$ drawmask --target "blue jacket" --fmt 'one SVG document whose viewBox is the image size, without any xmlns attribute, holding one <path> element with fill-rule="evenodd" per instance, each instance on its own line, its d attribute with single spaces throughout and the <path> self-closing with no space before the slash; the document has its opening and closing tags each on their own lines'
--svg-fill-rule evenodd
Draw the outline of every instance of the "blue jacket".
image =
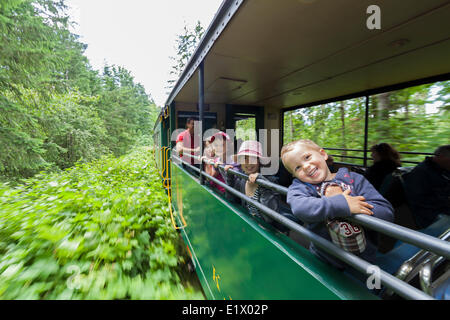
<svg viewBox="0 0 450 320">
<path fill-rule="evenodd" d="M 295 178 L 288 190 L 287 201 L 291 208 L 294 215 L 306 223 L 306 227 L 317 234 L 331 241 L 325 222 L 327 219 L 331 219 L 339 217 L 350 217 L 351 215 L 346 199 L 343 195 L 337 195 L 330 197 L 321 197 L 312 185 L 304 183 Z M 346 168 L 340 168 L 332 181 L 342 182 L 350 186 L 351 191 L 350 196 L 364 196 L 366 202 L 374 206 L 372 210 L 374 217 L 392 222 L 394 220 L 393 207 L 362 175 L 350 171 Z M 365 251 L 360 254 L 361 258 L 373 263 L 375 262 L 376 246 L 376 233 L 365 228 L 367 246 Z M 310 250 L 328 262 L 338 267 L 344 266 L 339 260 L 329 255 L 317 248 L 311 243 Z"/>
</svg>

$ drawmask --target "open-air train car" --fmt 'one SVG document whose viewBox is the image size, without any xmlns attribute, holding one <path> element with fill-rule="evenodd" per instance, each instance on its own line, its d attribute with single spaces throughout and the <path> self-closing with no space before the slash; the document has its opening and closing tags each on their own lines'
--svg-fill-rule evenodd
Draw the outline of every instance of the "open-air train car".
<svg viewBox="0 0 450 320">
<path fill-rule="evenodd" d="M 283 141 L 283 119 L 286 111 L 357 97 L 366 98 L 366 128 L 371 95 L 417 85 L 450 79 L 450 2 L 443 0 L 372 1 L 360 0 L 327 1 L 323 0 L 224 0 L 198 47 L 171 92 L 154 128 L 157 164 L 171 199 L 175 226 L 184 240 L 207 299 L 374 299 L 398 297 L 409 299 L 449 298 L 449 272 L 446 268 L 437 275 L 433 263 L 439 260 L 441 266 L 449 263 L 450 249 L 446 234 L 450 225 L 448 217 L 443 217 L 428 230 L 412 230 L 368 216 L 355 215 L 352 219 L 363 226 L 398 239 L 396 247 L 390 251 L 379 255 L 380 279 L 382 285 L 391 295 L 367 289 L 367 283 L 351 272 L 342 272 L 316 258 L 306 247 L 309 241 L 344 261 L 367 279 L 375 274 L 368 273 L 369 263 L 340 249 L 301 226 L 269 210 L 263 212 L 292 230 L 287 234 L 248 214 L 244 208 L 227 200 L 204 183 L 212 178 L 202 170 L 185 163 L 171 150 L 176 143 L 170 139 L 175 129 L 183 128 L 187 117 L 194 117 L 203 123 L 203 132 L 214 125 L 221 130 L 235 129 L 237 121 L 254 118 L 255 129 L 268 129 L 267 146 L 269 155 L 278 157 Z M 415 277 L 423 277 L 425 266 L 431 274 L 417 286 L 397 272 L 414 258 Z M 380 28 L 371 29 L 368 20 L 379 18 Z M 362 157 L 367 165 L 367 129 Z M 282 194 L 286 192 L 286 187 L 269 186 Z M 380 11 L 367 11 L 371 5 L 377 5 Z M 277 141 L 271 138 L 278 128 L 279 133 Z"/>
</svg>

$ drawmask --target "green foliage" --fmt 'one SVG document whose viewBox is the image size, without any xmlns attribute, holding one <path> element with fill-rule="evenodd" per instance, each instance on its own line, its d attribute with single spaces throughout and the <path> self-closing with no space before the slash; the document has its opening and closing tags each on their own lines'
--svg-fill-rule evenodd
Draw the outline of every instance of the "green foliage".
<svg viewBox="0 0 450 320">
<path fill-rule="evenodd" d="M 255 118 L 249 118 L 245 119 L 236 121 L 235 127 L 236 133 L 236 139 L 242 139 L 243 141 L 250 140 L 256 140 L 256 122 Z"/>
<path fill-rule="evenodd" d="M 0 173 L 0 180 L 14 180 L 30 177 L 42 170 L 58 171 L 72 166 L 78 161 L 89 161 L 110 153 L 119 156 L 127 153 L 137 142 L 142 143 L 141 135 L 149 135 L 158 111 L 152 100 L 143 87 L 135 82 L 129 71 L 121 67 L 106 66 L 103 76 L 92 69 L 83 53 L 87 46 L 78 41 L 78 36 L 71 33 L 68 29 L 69 22 L 64 1 L 56 0 L 4 0 L 0 5 L 0 91 Z"/>
<path fill-rule="evenodd" d="M 0 184 L 0 299 L 202 299 L 202 294 L 182 279 L 182 269 L 185 259 L 177 232 L 171 226 L 167 198 L 161 187 L 159 177 L 153 162 L 153 152 L 147 147 L 141 147 L 124 157 L 117 159 L 107 156 L 87 164 L 80 164 L 59 174 L 38 175 L 13 188 L 6 184 Z"/>
<path fill-rule="evenodd" d="M 201 40 L 205 31 L 199 20 L 191 31 L 185 24 L 184 28 L 183 33 L 178 35 L 176 41 L 176 51 L 177 49 L 176 57 L 169 57 L 174 63 L 170 72 L 172 79 L 169 80 L 166 88 L 171 90 L 174 87 L 175 83 L 180 76 L 190 59 Z"/>
<path fill-rule="evenodd" d="M 103 80 L 105 89 L 100 95 L 98 102 L 96 106 L 105 122 L 107 133 L 106 143 L 111 151 L 117 156 L 125 153 L 136 143 L 139 136 L 150 133 L 154 122 L 156 112 L 156 108 L 152 100 L 145 92 L 144 88 L 139 84 L 135 84 L 130 72 L 121 67 L 111 66 L 106 65 L 104 69 Z"/>
<path fill-rule="evenodd" d="M 3 1 L 0 10 L 0 62 L 0 91 L 8 90 L 19 94 L 18 89 L 23 88 L 39 88 L 45 92 L 51 85 L 52 73 L 57 73 L 60 65 L 58 58 L 58 51 L 54 50 L 60 40 L 62 33 L 67 26 L 67 17 L 62 13 L 65 7 L 60 1 L 46 0 L 24 0 L 20 1 Z"/>
<path fill-rule="evenodd" d="M 368 148 L 377 143 L 386 142 L 390 144 L 399 151 L 408 151 L 432 153 L 439 145 L 448 144 L 450 115 L 450 81 L 446 81 L 389 92 L 370 97 L 369 112 L 369 121 Z M 364 132 L 365 98 L 357 98 L 344 101 L 286 112 L 284 120 L 284 143 L 297 139 L 304 138 L 310 139 L 322 146 L 331 148 L 364 149 Z M 330 151 L 328 153 L 349 156 L 363 157 L 363 152 L 347 151 Z M 364 160 L 341 157 L 334 157 L 336 161 L 358 164 L 362 164 Z M 421 162 L 425 156 L 409 155 L 403 155 L 402 160 Z M 414 165 L 405 162 L 405 166 Z"/>
</svg>

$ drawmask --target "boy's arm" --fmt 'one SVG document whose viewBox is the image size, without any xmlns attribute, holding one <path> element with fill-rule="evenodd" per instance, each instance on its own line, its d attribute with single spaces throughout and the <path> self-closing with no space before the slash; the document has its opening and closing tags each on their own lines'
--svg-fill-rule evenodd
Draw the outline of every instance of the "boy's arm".
<svg viewBox="0 0 450 320">
<path fill-rule="evenodd" d="M 354 183 L 355 191 L 356 195 L 364 197 L 366 202 L 372 205 L 374 207 L 370 210 L 373 212 L 373 216 L 377 218 L 392 222 L 394 221 L 394 211 L 392 206 L 389 201 L 384 198 L 372 185 L 363 175 L 351 172 L 355 182 Z"/>
<path fill-rule="evenodd" d="M 345 217 L 351 215 L 349 207 L 345 198 L 342 194 L 329 197 L 323 197 L 319 198 L 306 193 L 300 186 L 290 186 L 287 196 L 287 201 L 290 206 L 293 213 L 296 216 L 301 220 L 307 223 L 311 223 L 324 221 L 327 219 L 332 219 L 336 217 Z"/>
</svg>

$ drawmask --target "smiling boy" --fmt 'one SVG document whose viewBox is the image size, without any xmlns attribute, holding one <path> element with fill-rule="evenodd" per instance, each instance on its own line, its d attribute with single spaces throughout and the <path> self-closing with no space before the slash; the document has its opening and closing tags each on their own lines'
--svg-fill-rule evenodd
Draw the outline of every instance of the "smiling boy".
<svg viewBox="0 0 450 320">
<path fill-rule="evenodd" d="M 293 214 L 306 223 L 308 229 L 331 241 L 330 233 L 327 226 L 333 221 L 345 221 L 341 218 L 349 217 L 353 214 L 366 214 L 392 222 L 394 218 L 392 205 L 379 194 L 376 190 L 363 176 L 344 168 L 340 168 L 337 173 L 331 173 L 326 163 L 328 156 L 326 152 L 311 140 L 303 139 L 284 145 L 281 151 L 281 158 L 284 166 L 295 178 L 288 189 L 287 202 L 291 207 Z M 374 263 L 376 250 L 376 233 L 368 229 L 366 238 L 363 231 L 357 235 L 365 237 L 362 245 L 359 239 L 354 243 L 349 244 L 348 246 L 340 244 L 343 249 L 351 252 L 370 262 Z M 311 243 L 310 250 L 321 258 L 338 267 L 344 267 L 341 262 L 317 248 Z M 338 224 L 338 229 L 343 228 L 344 233 L 346 228 L 352 228 L 351 223 Z M 358 230 L 358 226 L 353 226 L 354 230 Z M 338 244 L 335 237 L 332 241 Z M 353 229 L 349 234 L 353 235 Z"/>
</svg>

